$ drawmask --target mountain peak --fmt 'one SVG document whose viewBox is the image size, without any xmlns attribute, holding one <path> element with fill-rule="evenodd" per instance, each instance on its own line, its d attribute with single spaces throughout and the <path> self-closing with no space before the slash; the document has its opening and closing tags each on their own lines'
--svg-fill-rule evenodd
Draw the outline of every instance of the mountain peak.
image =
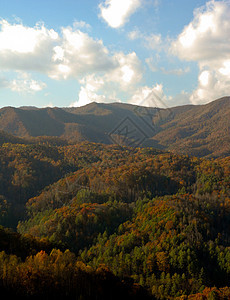
<svg viewBox="0 0 230 300">
<path fill-rule="evenodd" d="M 186 154 L 210 157 L 223 156 L 230 155 L 230 139 L 229 135 L 230 125 L 230 97 L 223 97 L 210 103 L 203 105 L 187 105 L 175 107 L 168 109 L 157 109 L 122 103 L 101 103 L 93 102 L 81 107 L 56 108 L 49 108 L 23 107 L 19 108 L 7 107 L 0 109 L 0 129 L 19 137 L 54 136 L 66 139 L 70 142 L 88 141 L 91 142 L 99 142 L 108 144 L 114 142 L 112 135 L 120 135 L 119 144 L 121 140 L 132 145 L 132 140 L 142 141 L 140 146 L 152 146 L 156 148 L 169 150 Z M 129 132 L 133 132 L 133 136 L 126 136 Z"/>
</svg>

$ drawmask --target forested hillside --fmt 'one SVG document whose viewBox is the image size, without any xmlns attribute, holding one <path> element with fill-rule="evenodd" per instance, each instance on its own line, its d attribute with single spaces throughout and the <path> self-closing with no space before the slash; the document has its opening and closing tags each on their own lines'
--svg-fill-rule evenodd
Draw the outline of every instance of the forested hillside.
<svg viewBox="0 0 230 300">
<path fill-rule="evenodd" d="M 112 144 L 115 142 L 121 145 L 132 146 L 150 146 L 159 149 L 169 150 L 179 154 L 187 154 L 202 157 L 214 158 L 230 155 L 230 97 L 224 97 L 204 105 L 187 105 L 169 108 L 165 107 L 163 108 L 153 107 L 148 107 L 119 103 L 106 104 L 102 103 L 91 103 L 82 107 L 58 108 L 45 108 L 23 107 L 19 108 L 7 107 L 0 109 L 0 129 L 8 133 L 31 140 L 30 138 L 39 136 L 58 137 L 73 143 L 85 141 L 108 144 Z M 0 130 L 0 138 L 2 134 Z"/>
<path fill-rule="evenodd" d="M 166 152 L 149 147 L 143 148 L 132 148 L 86 142 L 70 145 L 63 140 L 47 137 L 23 140 L 9 135 L 4 135 L 0 150 L 0 200 L 1 210 L 0 223 L 5 226 L 0 228 L 0 286 L 4 295 L 21 296 L 30 299 L 115 299 L 123 296 L 129 299 L 230 299 L 230 157 L 212 159 L 198 158 Z M 12 227 L 14 231 L 5 228 Z"/>
</svg>

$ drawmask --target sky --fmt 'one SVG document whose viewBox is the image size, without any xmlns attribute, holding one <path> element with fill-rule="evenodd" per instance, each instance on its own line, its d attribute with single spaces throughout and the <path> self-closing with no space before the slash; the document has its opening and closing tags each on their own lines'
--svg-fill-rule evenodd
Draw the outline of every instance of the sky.
<svg viewBox="0 0 230 300">
<path fill-rule="evenodd" d="M 230 94 L 230 0 L 215 1 L 191 0 L 43 0 L 36 1 L 26 0 L 0 0 L 0 107 L 9 106 L 65 107 L 80 106 L 93 102 L 103 103 L 120 102 L 147 106 L 170 107 L 187 104 L 205 104 L 216 99 Z"/>
</svg>

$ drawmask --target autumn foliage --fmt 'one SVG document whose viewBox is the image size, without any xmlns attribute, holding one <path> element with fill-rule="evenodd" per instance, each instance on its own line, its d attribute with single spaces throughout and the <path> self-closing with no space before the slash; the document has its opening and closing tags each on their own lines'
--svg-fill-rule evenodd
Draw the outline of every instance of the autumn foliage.
<svg viewBox="0 0 230 300">
<path fill-rule="evenodd" d="M 39 140 L 28 143 L 2 143 L 0 150 L 0 224 L 13 228 L 18 233 L 0 226 L 0 287 L 6 295 L 21 296 L 33 299 L 116 299 L 123 295 L 128 299 L 230 299 L 230 157 L 220 158 L 210 160 L 164 152 L 150 148 L 141 148 L 131 149 L 114 145 L 107 146 L 88 142 L 75 145 L 68 145 L 59 141 Z"/>
</svg>

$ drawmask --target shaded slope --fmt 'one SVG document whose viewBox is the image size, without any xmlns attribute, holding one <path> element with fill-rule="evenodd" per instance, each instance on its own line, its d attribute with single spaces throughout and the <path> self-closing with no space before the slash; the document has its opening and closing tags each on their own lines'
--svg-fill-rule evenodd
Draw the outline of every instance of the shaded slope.
<svg viewBox="0 0 230 300">
<path fill-rule="evenodd" d="M 161 132 L 154 136 L 161 144 L 166 146 L 168 149 L 183 153 L 186 153 L 199 156 L 211 156 L 230 155 L 230 97 L 226 97 L 204 105 L 190 107 L 184 111 L 178 111 L 178 108 L 173 108 L 174 116 L 173 120 L 162 125 Z"/>
<path fill-rule="evenodd" d="M 24 142 L 26 141 L 21 138 L 15 136 L 11 134 L 5 132 L 1 130 L 0 131 L 0 145 L 4 144 L 5 143 L 10 143 L 14 144 L 21 143 L 26 143 Z"/>
<path fill-rule="evenodd" d="M 230 155 L 230 97 L 225 97 L 204 105 L 188 105 L 165 109 L 140 107 L 135 105 L 119 103 L 104 104 L 102 103 L 91 103 L 85 106 L 77 108 L 45 108 L 41 109 L 29 108 L 17 108 L 7 107 L 0 110 L 0 129 L 20 137 L 39 136 L 56 136 L 64 138 L 73 143 L 84 141 L 99 142 L 108 144 L 115 143 L 128 146 L 132 145 L 149 146 L 155 147 L 161 149 L 167 149 L 181 153 L 200 156 L 214 156 L 214 157 Z"/>
</svg>

